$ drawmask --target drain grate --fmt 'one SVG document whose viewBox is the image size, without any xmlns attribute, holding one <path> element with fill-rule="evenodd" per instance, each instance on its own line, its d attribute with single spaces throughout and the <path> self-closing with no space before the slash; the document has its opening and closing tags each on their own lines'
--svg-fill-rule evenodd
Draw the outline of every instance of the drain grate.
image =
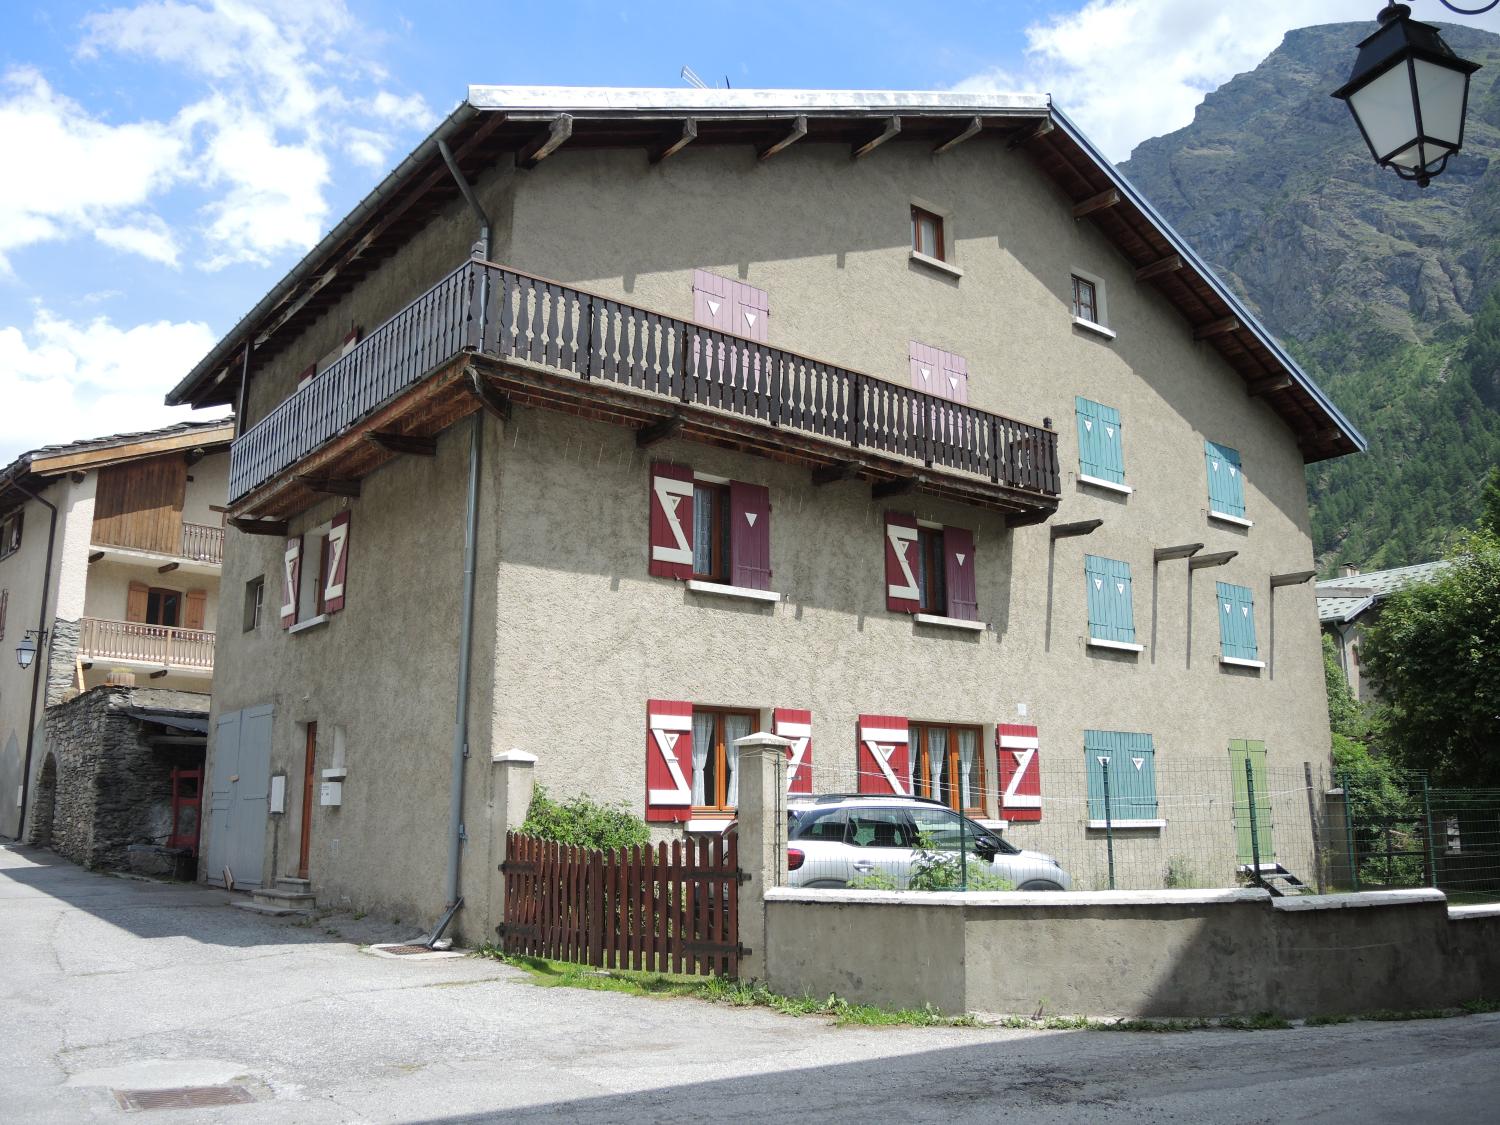
<svg viewBox="0 0 1500 1125">
<path fill-rule="evenodd" d="M 425 945 L 419 944 L 408 944 L 404 945 L 394 945 L 377 947 L 383 952 L 396 955 L 406 955 L 429 954 L 437 951 Z"/>
<path fill-rule="evenodd" d="M 204 1086 L 141 1090 L 111 1090 L 121 1110 L 130 1111 L 175 1108 L 202 1108 L 247 1103 L 254 1100 L 249 1091 L 239 1086 Z"/>
</svg>

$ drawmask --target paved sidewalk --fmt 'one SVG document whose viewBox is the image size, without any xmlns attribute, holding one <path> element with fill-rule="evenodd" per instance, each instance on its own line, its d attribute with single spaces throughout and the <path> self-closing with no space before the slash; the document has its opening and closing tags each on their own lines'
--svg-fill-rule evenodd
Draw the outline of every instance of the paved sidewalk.
<svg viewBox="0 0 1500 1125">
<path fill-rule="evenodd" d="M 33 848 L 0 847 L 0 945 L 9 961 L 0 980 L 0 1119 L 7 1123 L 159 1120 L 167 1122 L 792 1121 L 1168 1121 L 1331 1121 L 1492 1120 L 1500 1097 L 1500 1016 L 1258 1032 L 1205 1032 L 1165 1035 L 939 1029 L 836 1029 L 825 1022 L 703 1004 L 531 986 L 516 970 L 478 958 L 420 962 L 376 958 L 323 929 L 233 911 L 224 892 L 92 874 Z M 111 1091 L 219 1084 L 242 1086 L 254 1101 L 212 1109 L 122 1112 Z M 379 934 L 368 919 L 359 940 L 411 937 L 410 930 Z"/>
</svg>

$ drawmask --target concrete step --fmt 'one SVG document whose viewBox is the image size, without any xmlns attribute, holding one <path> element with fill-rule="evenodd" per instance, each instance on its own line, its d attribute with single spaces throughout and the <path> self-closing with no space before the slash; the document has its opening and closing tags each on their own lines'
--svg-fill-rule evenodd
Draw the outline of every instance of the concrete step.
<svg viewBox="0 0 1500 1125">
<path fill-rule="evenodd" d="M 291 891 L 309 891 L 311 884 L 309 879 L 305 879 L 293 877 L 277 877 L 276 881 L 277 887 Z"/>
<path fill-rule="evenodd" d="M 252 891 L 252 899 L 260 905 L 309 910 L 315 906 L 315 895 L 306 891 L 297 891 L 261 888 Z"/>
<path fill-rule="evenodd" d="M 271 917 L 306 916 L 306 911 L 284 906 L 273 906 L 251 901 L 237 901 L 230 904 L 235 908 L 259 915 Z"/>
</svg>

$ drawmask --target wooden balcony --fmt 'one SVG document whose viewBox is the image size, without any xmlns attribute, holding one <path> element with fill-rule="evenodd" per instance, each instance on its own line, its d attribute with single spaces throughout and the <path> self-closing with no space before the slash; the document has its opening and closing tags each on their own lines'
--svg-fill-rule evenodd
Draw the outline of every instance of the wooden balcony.
<svg viewBox="0 0 1500 1125">
<path fill-rule="evenodd" d="M 513 403 L 571 412 L 637 428 L 640 444 L 673 434 L 810 466 L 817 482 L 858 477 L 870 481 L 877 497 L 915 489 L 1007 512 L 1014 523 L 1040 522 L 1056 509 L 1060 490 L 1056 432 L 929 395 L 903 385 L 480 261 L 462 265 L 248 430 L 232 445 L 229 492 L 236 517 L 282 518 L 309 505 L 321 491 L 355 492 L 360 478 L 397 453 L 422 448 L 422 442 L 484 404 L 503 412 Z"/>
<path fill-rule="evenodd" d="M 164 671 L 183 670 L 213 672 L 216 635 L 212 632 L 86 617 L 80 620 L 79 657 L 86 662 L 101 663 L 113 661 L 137 665 L 147 665 Z"/>
<path fill-rule="evenodd" d="M 223 528 L 184 522 L 182 529 L 182 557 L 196 561 L 222 565 L 225 532 Z"/>
</svg>

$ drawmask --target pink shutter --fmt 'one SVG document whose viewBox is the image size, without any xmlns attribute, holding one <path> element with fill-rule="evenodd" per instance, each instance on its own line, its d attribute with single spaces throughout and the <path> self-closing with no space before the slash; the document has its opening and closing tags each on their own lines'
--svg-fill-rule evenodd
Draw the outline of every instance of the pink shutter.
<svg viewBox="0 0 1500 1125">
<path fill-rule="evenodd" d="M 302 537 L 297 537 L 286 540 L 283 559 L 283 590 L 281 614 L 281 624 L 283 628 L 291 627 L 297 621 L 297 605 L 300 580 Z"/>
<path fill-rule="evenodd" d="M 939 349 L 912 339 L 909 343 L 909 351 L 911 386 L 915 389 L 926 393 L 937 394 L 942 380 L 942 367 Z"/>
<path fill-rule="evenodd" d="M 770 590 L 770 521 L 771 515 L 768 489 L 764 486 L 732 481 L 730 485 L 730 528 L 731 581 L 733 585 L 762 590 Z"/>
<path fill-rule="evenodd" d="M 314 362 L 301 372 L 298 377 L 297 387 L 300 389 L 313 379 L 317 373 L 317 364 Z"/>
<path fill-rule="evenodd" d="M 788 739 L 794 744 L 788 750 L 787 792 L 799 794 L 812 794 L 812 766 L 813 762 L 811 714 L 809 710 L 778 708 L 773 711 L 773 734 Z"/>
<path fill-rule="evenodd" d="M 742 282 L 730 282 L 733 308 L 731 332 L 762 343 L 768 342 L 769 300 L 767 292 Z"/>
<path fill-rule="evenodd" d="M 703 270 L 695 270 L 693 280 L 694 308 L 694 319 L 698 324 L 722 331 L 741 334 L 735 324 L 734 282 Z"/>
<path fill-rule="evenodd" d="M 675 822 L 690 819 L 692 809 L 692 704 L 685 702 L 649 700 L 646 748 L 646 820 L 656 822 Z"/>
<path fill-rule="evenodd" d="M 943 527 L 943 541 L 945 560 L 945 573 L 948 603 L 947 612 L 948 617 L 966 620 L 978 620 L 975 551 L 972 531 L 963 528 Z"/>
<path fill-rule="evenodd" d="M 688 467 L 664 462 L 653 462 L 651 466 L 649 509 L 649 573 L 654 576 L 682 579 L 691 579 L 693 571 L 693 536 L 694 510 L 692 470 Z"/>
<path fill-rule="evenodd" d="M 344 608 L 348 560 L 351 513 L 347 510 L 334 514 L 327 540 L 327 552 L 328 560 L 324 591 L 324 613 L 340 612 Z"/>
<path fill-rule="evenodd" d="M 968 376 L 966 360 L 956 354 L 944 352 L 942 356 L 942 368 L 943 374 L 941 392 L 944 396 L 958 403 L 968 404 Z"/>
<path fill-rule="evenodd" d="M 860 715 L 858 721 L 858 789 L 859 793 L 910 795 L 910 769 L 908 739 L 908 720 L 903 717 L 876 715 Z"/>
<path fill-rule="evenodd" d="M 1040 821 L 1042 817 L 1038 728 L 1033 725 L 997 725 L 996 740 L 1001 792 L 1000 807 L 1001 818 L 1009 821 L 1028 822 Z"/>
<path fill-rule="evenodd" d="M 918 525 L 914 514 L 887 511 L 885 515 L 885 571 L 887 608 L 893 612 L 916 613 L 920 607 L 920 592 L 917 582 L 919 567 Z"/>
</svg>

